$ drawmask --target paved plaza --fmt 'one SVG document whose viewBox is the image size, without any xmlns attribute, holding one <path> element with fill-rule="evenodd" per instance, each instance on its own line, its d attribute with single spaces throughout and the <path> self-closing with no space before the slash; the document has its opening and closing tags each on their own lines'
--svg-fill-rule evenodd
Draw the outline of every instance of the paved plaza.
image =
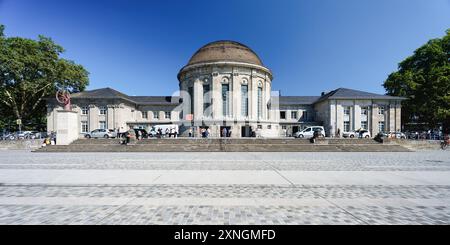
<svg viewBox="0 0 450 245">
<path fill-rule="evenodd" d="M 0 224 L 313 224 L 450 224 L 450 151 L 433 151 L 390 153 L 323 153 L 304 152 L 300 153 L 217 153 L 35 153 L 24 151 L 5 151 L 0 151 Z"/>
</svg>

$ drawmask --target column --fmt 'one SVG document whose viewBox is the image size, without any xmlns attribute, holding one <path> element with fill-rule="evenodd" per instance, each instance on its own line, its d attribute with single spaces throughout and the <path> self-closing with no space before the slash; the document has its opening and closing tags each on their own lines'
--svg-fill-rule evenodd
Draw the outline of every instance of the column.
<svg viewBox="0 0 450 245">
<path fill-rule="evenodd" d="M 359 104 L 355 103 L 354 106 L 354 129 L 356 130 L 361 128 L 361 106 Z"/>
<path fill-rule="evenodd" d="M 401 103 L 399 100 L 397 103 L 396 101 L 395 116 L 395 129 L 398 130 L 402 130 L 401 125 Z"/>
<path fill-rule="evenodd" d="M 203 88 L 202 86 L 203 84 L 201 80 L 197 78 L 194 82 L 194 116 L 195 120 L 201 120 L 203 116 Z"/>
<path fill-rule="evenodd" d="M 390 103 L 389 106 L 389 111 L 388 115 L 389 125 L 388 127 L 390 131 L 394 131 L 396 130 L 395 119 L 395 104 Z"/>
<path fill-rule="evenodd" d="M 371 133 L 372 137 L 375 137 L 378 133 L 379 132 L 378 127 L 378 105 L 374 104 L 372 104 L 370 112 L 371 112 L 371 118 L 370 122 L 371 126 Z"/>
</svg>

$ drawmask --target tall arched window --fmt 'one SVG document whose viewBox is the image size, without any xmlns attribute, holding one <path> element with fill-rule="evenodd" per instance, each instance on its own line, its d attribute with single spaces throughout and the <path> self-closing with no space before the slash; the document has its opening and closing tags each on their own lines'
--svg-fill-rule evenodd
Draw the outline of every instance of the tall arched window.
<svg viewBox="0 0 450 245">
<path fill-rule="evenodd" d="M 246 84 L 242 84 L 241 87 L 241 115 L 245 117 L 249 116 L 248 115 L 248 85 Z"/>
<path fill-rule="evenodd" d="M 260 118 L 262 117 L 262 87 L 258 87 L 257 94 L 257 117 Z"/>
<path fill-rule="evenodd" d="M 229 100 L 229 92 L 230 88 L 228 83 L 223 83 L 222 86 L 222 114 L 224 117 L 230 115 Z M 224 78 L 224 82 L 226 81 Z"/>
</svg>

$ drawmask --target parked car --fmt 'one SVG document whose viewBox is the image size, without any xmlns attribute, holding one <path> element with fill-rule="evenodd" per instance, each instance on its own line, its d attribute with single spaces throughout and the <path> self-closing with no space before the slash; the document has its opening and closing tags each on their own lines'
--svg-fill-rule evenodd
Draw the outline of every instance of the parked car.
<svg viewBox="0 0 450 245">
<path fill-rule="evenodd" d="M 347 132 L 343 132 L 343 137 L 346 138 L 356 138 L 354 137 L 363 138 L 370 138 L 371 136 L 369 131 L 364 129 L 360 129 L 358 130 Z"/>
<path fill-rule="evenodd" d="M 8 132 L 3 132 L 5 133 L 0 133 L 0 140 L 9 140 L 9 136 L 12 134 Z"/>
<path fill-rule="evenodd" d="M 404 133 L 397 131 L 393 132 L 389 132 L 388 135 L 389 138 L 395 138 L 402 139 L 406 139 L 406 135 Z"/>
<path fill-rule="evenodd" d="M 413 131 L 405 133 L 408 139 L 417 139 L 415 140 L 419 139 L 420 134 L 418 134 L 420 133 L 416 131 Z"/>
<path fill-rule="evenodd" d="M 85 138 L 115 138 L 117 137 L 117 133 L 114 130 L 110 129 L 96 129 L 88 133 L 85 134 Z"/>
<path fill-rule="evenodd" d="M 23 139 L 27 138 L 27 134 L 28 135 L 33 131 L 18 131 L 20 132 L 16 132 L 17 137 L 15 138 L 18 139 Z"/>
<path fill-rule="evenodd" d="M 325 130 L 323 126 L 310 126 L 312 127 L 308 127 L 294 134 L 294 137 L 297 138 L 313 137 L 314 131 L 320 130 L 319 137 L 325 137 Z"/>
<path fill-rule="evenodd" d="M 4 140 L 15 140 L 17 136 L 15 133 L 8 133 L 3 136 Z"/>
</svg>

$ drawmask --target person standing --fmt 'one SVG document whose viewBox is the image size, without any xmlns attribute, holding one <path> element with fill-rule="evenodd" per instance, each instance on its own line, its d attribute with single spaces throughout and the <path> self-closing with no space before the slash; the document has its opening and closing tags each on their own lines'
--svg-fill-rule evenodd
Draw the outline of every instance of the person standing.
<svg viewBox="0 0 450 245">
<path fill-rule="evenodd" d="M 204 128 L 201 128 L 201 137 L 204 138 L 205 138 L 206 133 L 204 132 L 206 132 Z"/>
<path fill-rule="evenodd" d="M 192 128 L 189 128 L 189 137 L 190 137 L 194 136 L 191 134 L 193 133 Z"/>
</svg>

